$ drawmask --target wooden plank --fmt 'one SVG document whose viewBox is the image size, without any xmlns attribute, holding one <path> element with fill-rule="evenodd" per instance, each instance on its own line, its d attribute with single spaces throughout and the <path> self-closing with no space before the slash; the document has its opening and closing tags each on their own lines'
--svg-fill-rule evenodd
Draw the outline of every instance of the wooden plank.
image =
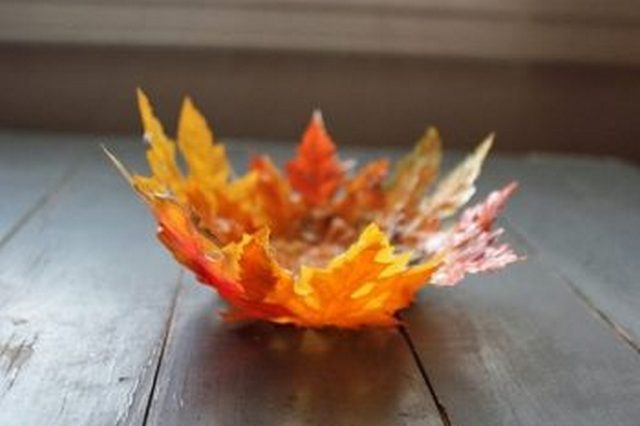
<svg viewBox="0 0 640 426">
<path fill-rule="evenodd" d="M 4 426 L 89 424 L 93 425 L 142 424 L 143 418 L 177 287 L 178 267 L 153 239 L 154 226 L 145 209 L 107 163 L 96 145 L 68 183 L 0 250 L 0 423 Z M 46 159 L 60 146 L 51 144 L 37 153 Z"/>
<path fill-rule="evenodd" d="M 195 283 L 190 279 L 181 291 L 153 398 L 148 425 L 352 425 L 356 424 L 379 425 L 434 425 L 442 423 L 428 390 L 401 335 L 396 330 L 358 331 L 307 331 L 291 327 L 256 324 L 242 326 L 222 323 L 215 311 L 223 308 L 211 289 Z"/>
<path fill-rule="evenodd" d="M 407 322 L 407 329 L 435 392 L 455 425 L 509 424 L 528 425 L 550 424 L 559 425 L 635 425 L 640 415 L 640 358 L 635 350 L 619 339 L 601 319 L 593 314 L 556 274 L 530 251 L 528 260 L 497 274 L 471 278 L 454 289 L 427 288 L 417 303 L 403 315 Z"/>
<path fill-rule="evenodd" d="M 619 162 L 579 158 L 537 156 L 524 159 L 502 158 L 490 163 L 487 168 L 486 182 L 505 181 L 509 175 L 521 181 L 521 196 L 515 197 L 509 211 L 509 222 L 526 237 L 537 250 L 538 256 L 554 268 L 621 332 L 640 348 L 640 287 L 637 283 L 640 272 L 640 264 L 635 258 L 640 249 L 640 176 L 637 168 Z"/>
<path fill-rule="evenodd" d="M 47 140 L 26 133 L 10 132 L 0 132 L 0 201 L 0 244 L 20 227 L 45 201 L 48 195 L 62 185 L 72 172 L 72 167 L 78 156 L 83 149 L 73 142 L 61 143 L 60 137 Z M 56 149 L 52 149 L 51 144 L 55 144 Z M 48 155 L 40 155 L 44 150 Z"/>
</svg>

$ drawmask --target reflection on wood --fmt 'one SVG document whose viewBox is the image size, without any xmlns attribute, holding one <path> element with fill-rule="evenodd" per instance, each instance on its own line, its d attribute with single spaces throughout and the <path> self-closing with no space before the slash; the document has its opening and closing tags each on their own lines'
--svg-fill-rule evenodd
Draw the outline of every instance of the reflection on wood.
<svg viewBox="0 0 640 426">
<path fill-rule="evenodd" d="M 177 306 L 152 405 L 149 425 L 283 425 L 287 424 L 338 425 L 364 424 L 369 425 L 405 424 L 410 425 L 439 425 L 441 421 L 421 376 L 402 337 L 398 332 L 386 330 L 370 331 L 307 331 L 291 327 L 259 324 L 241 326 L 221 323 L 214 312 L 220 308 L 211 289 L 189 282 L 182 290 Z"/>
</svg>

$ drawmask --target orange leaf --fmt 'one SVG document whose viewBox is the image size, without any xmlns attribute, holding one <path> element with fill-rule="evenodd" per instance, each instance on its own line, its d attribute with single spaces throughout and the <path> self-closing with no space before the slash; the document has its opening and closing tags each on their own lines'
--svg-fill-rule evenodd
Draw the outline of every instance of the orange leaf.
<svg viewBox="0 0 640 426">
<path fill-rule="evenodd" d="M 287 321 L 298 325 L 318 327 L 327 326 L 336 326 L 350 328 L 366 325 L 392 325 L 397 322 L 393 315 L 398 309 L 409 304 L 417 291 L 427 280 L 437 265 L 430 262 L 409 268 L 410 253 L 395 254 L 393 248 L 384 234 L 376 225 L 370 224 L 361 234 L 357 241 L 342 254 L 336 257 L 324 268 L 302 267 L 299 278 L 295 283 L 293 290 L 280 288 L 280 292 L 284 292 L 284 298 L 279 293 L 273 297 L 296 315 Z"/>
<path fill-rule="evenodd" d="M 385 205 L 385 193 L 382 187 L 382 184 L 387 174 L 389 162 L 385 159 L 380 159 L 369 163 L 362 167 L 356 176 L 349 180 L 345 186 L 345 196 L 336 204 L 336 212 L 349 223 L 355 223 L 360 220 L 365 220 L 370 221 L 371 217 Z"/>
<path fill-rule="evenodd" d="M 256 201 L 260 206 L 265 216 L 267 223 L 276 235 L 289 234 L 295 233 L 297 229 L 296 223 L 301 215 L 301 204 L 294 201 L 292 192 L 290 186 L 272 162 L 267 156 L 257 156 L 252 159 L 249 168 L 257 174 L 257 181 L 255 189 Z"/>
<path fill-rule="evenodd" d="M 317 206 L 325 204 L 335 193 L 343 178 L 343 169 L 338 159 L 335 146 L 325 128 L 320 111 L 315 111 L 303 137 L 302 142 L 298 147 L 297 156 L 287 164 L 288 177 L 292 187 L 300 193 L 305 203 L 311 206 Z"/>
<path fill-rule="evenodd" d="M 232 304 L 232 311 L 226 318 L 233 319 L 256 318 L 275 320 L 291 314 L 285 305 L 269 303 L 266 299 L 274 290 L 280 281 L 290 281 L 290 277 L 280 268 L 267 251 L 268 237 L 268 231 L 264 229 L 251 236 L 245 236 L 240 244 L 240 254 L 237 260 L 238 274 L 238 283 L 243 291 L 243 297 Z"/>
<path fill-rule="evenodd" d="M 268 233 L 264 229 L 257 234 L 251 237 L 247 237 L 247 241 L 243 246 L 241 255 L 238 261 L 239 269 L 239 281 L 243 288 L 248 299 L 253 300 L 264 300 L 275 285 L 279 278 L 274 270 L 272 258 L 266 253 L 265 243 Z"/>
</svg>

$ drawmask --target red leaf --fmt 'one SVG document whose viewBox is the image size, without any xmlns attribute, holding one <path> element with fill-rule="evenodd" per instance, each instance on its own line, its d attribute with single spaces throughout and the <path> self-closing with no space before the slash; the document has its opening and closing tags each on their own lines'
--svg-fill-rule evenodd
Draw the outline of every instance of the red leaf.
<svg viewBox="0 0 640 426">
<path fill-rule="evenodd" d="M 333 195 L 342 181 L 344 172 L 336 153 L 336 148 L 324 125 L 320 112 L 315 111 L 303 136 L 302 141 L 298 148 L 296 157 L 287 164 L 288 179 L 293 189 L 299 192 L 306 204 L 312 206 L 318 206 L 327 202 Z"/>
</svg>

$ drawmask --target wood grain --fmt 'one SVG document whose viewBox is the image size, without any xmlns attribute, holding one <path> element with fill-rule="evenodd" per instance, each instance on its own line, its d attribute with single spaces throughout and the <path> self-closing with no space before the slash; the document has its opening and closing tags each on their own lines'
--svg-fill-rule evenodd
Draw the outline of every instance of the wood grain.
<svg viewBox="0 0 640 426">
<path fill-rule="evenodd" d="M 403 314 L 411 346 L 396 330 L 340 331 L 311 331 L 263 324 L 231 325 L 222 323 L 216 313 L 224 307 L 211 289 L 195 283 L 190 275 L 179 285 L 177 265 L 153 238 L 153 220 L 104 159 L 93 139 L 51 138 L 5 133 L 0 134 L 0 175 L 12 185 L 0 185 L 2 199 L 16 202 L 1 208 L 0 235 L 9 235 L 0 246 L 0 422 L 3 426 L 88 424 L 219 425 L 345 424 L 400 425 L 444 424 L 431 392 L 454 425 L 498 424 L 633 425 L 640 416 L 640 355 L 618 332 L 618 325 L 635 339 L 640 319 L 634 308 L 639 301 L 634 279 L 639 274 L 633 257 L 638 250 L 639 170 L 615 161 L 552 157 L 497 157 L 489 161 L 479 185 L 481 194 L 514 177 L 522 186 L 506 212 L 506 225 L 516 247 L 530 258 L 498 274 L 472 278 L 453 289 L 426 288 L 419 302 Z M 143 147 L 129 140 L 111 144 L 125 162 L 141 170 Z M 258 142 L 230 143 L 230 153 L 238 170 Z M 398 156 L 398 150 L 348 148 L 344 157 L 370 158 L 382 155 Z M 280 163 L 291 154 L 291 145 L 262 144 Z"/>
<path fill-rule="evenodd" d="M 458 287 L 449 289 L 428 288 L 417 303 L 403 315 L 409 333 L 435 392 L 455 425 L 514 424 L 521 425 L 553 424 L 558 425 L 635 425 L 640 414 L 640 358 L 637 352 L 616 336 L 609 326 L 591 313 L 562 280 L 533 254 L 528 252 L 529 259 L 497 274 L 468 279 Z"/>
<path fill-rule="evenodd" d="M 50 194 L 58 189 L 74 171 L 74 163 L 78 161 L 79 156 L 86 151 L 87 144 L 77 138 L 51 138 L 47 140 L 15 132 L 1 132 L 0 137 L 0 200 L 0 246 L 8 238 L 19 229 L 23 222 L 39 209 Z M 50 144 L 55 144 L 58 149 L 52 149 Z M 40 155 L 45 149 L 48 155 Z"/>
<path fill-rule="evenodd" d="M 437 396 L 455 425 L 512 424 L 633 424 L 640 413 L 640 358 L 637 352 L 601 314 L 600 309 L 634 330 L 640 323 L 635 281 L 627 279 L 636 274 L 637 267 L 630 254 L 635 252 L 640 229 L 636 224 L 640 208 L 638 191 L 633 191 L 638 178 L 638 170 L 614 160 L 547 156 L 514 157 L 495 155 L 490 157 L 479 182 L 478 198 L 514 179 L 520 182 L 520 190 L 507 206 L 506 219 L 512 243 L 529 257 L 526 261 L 495 274 L 473 277 L 452 289 L 427 288 L 418 303 L 402 315 L 408 321 L 407 330 Z M 452 153 L 446 159 L 447 168 L 461 159 L 460 153 Z M 572 289 L 572 283 L 591 297 L 588 304 Z M 567 281 L 565 274 L 571 274 L 572 282 Z"/>
<path fill-rule="evenodd" d="M 640 264 L 633 258 L 640 249 L 640 173 L 637 168 L 617 161 L 541 156 L 532 156 L 525 158 L 503 158 L 489 162 L 485 183 L 507 181 L 507 175 L 521 181 L 521 194 L 514 199 L 509 214 L 509 221 L 535 248 L 539 257 L 556 270 L 600 312 L 631 340 L 636 347 L 640 347 L 640 287 L 638 283 Z"/>
<path fill-rule="evenodd" d="M 216 313 L 223 308 L 211 289 L 189 281 L 182 290 L 160 370 L 148 424 L 153 425 L 356 425 L 438 425 L 442 423 L 427 388 L 401 335 L 395 330 L 359 331 L 314 331 L 262 324 L 232 325 L 223 323 Z"/>
<path fill-rule="evenodd" d="M 144 208 L 108 164 L 95 144 L 74 176 L 0 249 L 0 423 L 4 426 L 89 424 L 93 425 L 142 424 L 177 285 L 178 267 L 153 239 L 153 225 Z M 34 166 L 38 165 L 37 157 L 54 159 L 58 144 L 49 144 L 31 152 Z M 12 199 L 14 188 L 2 185 L 3 200 Z M 124 155 L 132 164 L 130 156 Z"/>
</svg>

